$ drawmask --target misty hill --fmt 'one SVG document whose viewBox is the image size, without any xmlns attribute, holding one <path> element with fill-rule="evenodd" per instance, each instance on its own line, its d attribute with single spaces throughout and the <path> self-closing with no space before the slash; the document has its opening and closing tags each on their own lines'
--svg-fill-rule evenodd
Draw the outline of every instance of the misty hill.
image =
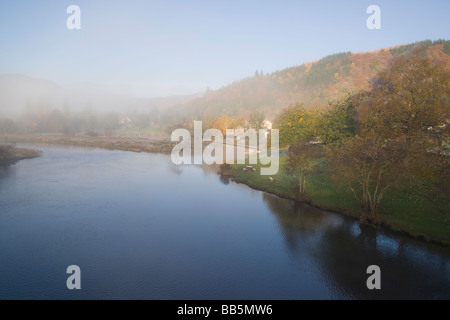
<svg viewBox="0 0 450 320">
<path fill-rule="evenodd" d="M 158 112 L 165 111 L 169 113 L 172 108 L 181 108 L 189 101 L 199 97 L 199 95 L 179 96 L 175 96 L 159 98 L 140 98 L 119 90 L 103 88 L 97 85 L 89 83 L 81 83 L 68 86 L 63 86 L 52 81 L 35 78 L 25 75 L 11 74 L 13 75 L 0 75 L 0 118 L 15 118 L 31 111 L 42 113 L 48 113 L 55 109 L 73 112 L 80 112 L 86 110 L 98 113 L 107 112 L 129 113 L 130 112 Z"/>
<path fill-rule="evenodd" d="M 26 108 L 30 106 L 32 102 L 37 105 L 47 105 L 62 100 L 64 95 L 62 87 L 54 82 L 46 80 L 38 79 L 22 75 L 4 75 L 0 77 L 0 115 L 9 117 L 21 114 Z"/>
<path fill-rule="evenodd" d="M 341 98 L 348 92 L 367 88 L 372 77 L 380 70 L 386 67 L 390 57 L 413 50 L 416 46 L 428 46 L 428 53 L 443 59 L 444 63 L 450 64 L 450 41 L 440 40 L 436 41 L 426 41 L 363 53 L 353 53 L 349 52 L 334 54 L 317 61 L 296 66 L 274 72 L 270 74 L 259 74 L 233 83 L 218 90 L 208 92 L 202 97 L 190 103 L 189 111 L 195 118 L 208 117 L 218 117 L 224 114 L 234 117 L 243 116 L 248 118 L 249 114 L 256 111 L 265 113 L 267 119 L 274 119 L 281 110 L 296 103 L 302 103 L 307 106 L 312 105 L 319 107 L 326 107 L 329 101 Z"/>
</svg>

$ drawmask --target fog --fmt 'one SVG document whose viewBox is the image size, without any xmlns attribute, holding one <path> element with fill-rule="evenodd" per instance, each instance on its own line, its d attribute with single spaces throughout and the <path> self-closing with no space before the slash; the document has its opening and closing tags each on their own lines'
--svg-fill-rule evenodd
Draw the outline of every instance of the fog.
<svg viewBox="0 0 450 320">
<path fill-rule="evenodd" d="M 139 133 L 157 125 L 161 132 L 166 131 L 160 124 L 166 125 L 172 121 L 176 121 L 178 114 L 194 99 L 200 97 L 202 93 L 197 94 L 162 97 L 143 97 L 133 90 L 133 86 L 121 85 L 101 85 L 87 82 L 64 85 L 48 80 L 39 79 L 24 75 L 13 74 L 0 76 L 0 128 L 2 134 L 14 134 L 47 133 L 72 135 L 81 133 L 91 135 L 113 133 L 120 129 L 130 129 Z"/>
<path fill-rule="evenodd" d="M 170 98 L 160 97 L 144 97 L 133 86 L 119 85 L 101 85 L 85 82 L 66 85 L 62 85 L 52 81 L 35 78 L 23 75 L 2 75 L 0 78 L 0 117 L 16 118 L 31 110 L 50 111 L 54 109 L 69 110 L 72 112 L 79 112 L 87 110 L 100 113 L 107 112 L 126 112 L 147 110 L 149 108 L 169 108 L 175 104 L 191 97 L 197 97 L 202 94 L 196 94 L 188 96 L 170 96 Z"/>
</svg>

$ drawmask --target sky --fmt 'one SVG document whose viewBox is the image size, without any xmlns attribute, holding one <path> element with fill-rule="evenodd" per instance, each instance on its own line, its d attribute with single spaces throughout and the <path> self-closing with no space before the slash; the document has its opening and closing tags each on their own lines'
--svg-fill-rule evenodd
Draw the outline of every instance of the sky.
<svg viewBox="0 0 450 320">
<path fill-rule="evenodd" d="M 409 1 L 397 0 L 286 1 L 258 0 L 164 0 L 160 1 L 142 0 L 53 0 L 1 0 L 0 5 L 0 74 L 22 74 L 54 81 L 61 84 L 91 83 L 146 97 L 204 92 L 206 88 L 215 89 L 254 74 L 257 69 L 267 73 L 319 59 L 330 54 L 349 51 L 362 52 L 429 39 L 450 39 L 450 0 Z M 70 15 L 66 11 L 69 5 L 78 5 L 81 10 L 81 30 L 69 30 L 65 24 Z M 366 11 L 370 5 L 378 5 L 381 10 L 381 30 L 369 30 L 365 24 L 370 15 Z"/>
</svg>

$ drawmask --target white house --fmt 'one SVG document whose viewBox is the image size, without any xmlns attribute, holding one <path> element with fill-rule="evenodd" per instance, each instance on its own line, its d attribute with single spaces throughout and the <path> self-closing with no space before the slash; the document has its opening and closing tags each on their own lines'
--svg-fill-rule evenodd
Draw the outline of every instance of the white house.
<svg viewBox="0 0 450 320">
<path fill-rule="evenodd" d="M 266 119 L 267 120 L 264 120 L 262 124 L 262 128 L 265 129 L 271 130 L 273 127 L 272 121 L 271 123 L 270 121 Z"/>
</svg>

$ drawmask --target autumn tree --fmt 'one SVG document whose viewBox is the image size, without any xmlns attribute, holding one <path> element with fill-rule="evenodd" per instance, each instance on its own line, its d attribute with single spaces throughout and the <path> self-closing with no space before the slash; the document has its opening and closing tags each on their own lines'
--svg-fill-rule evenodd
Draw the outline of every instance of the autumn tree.
<svg viewBox="0 0 450 320">
<path fill-rule="evenodd" d="M 333 148 L 330 162 L 335 166 L 336 180 L 348 184 L 356 199 L 360 201 L 363 207 L 362 222 L 378 222 L 377 212 L 384 195 L 393 187 L 418 178 L 424 173 L 429 180 L 432 175 L 448 172 L 448 157 L 441 154 L 439 149 L 433 149 L 436 145 L 433 133 L 444 135 L 450 113 L 449 97 L 450 77 L 448 65 L 430 57 L 422 47 L 411 53 L 400 55 L 394 58 L 387 69 L 381 71 L 374 79 L 371 90 L 358 108 L 359 118 L 359 135 L 346 140 L 341 146 Z"/>
<path fill-rule="evenodd" d="M 231 127 L 232 129 L 236 129 L 245 128 L 246 124 L 246 120 L 242 117 L 235 118 L 237 119 L 232 120 Z"/>
<path fill-rule="evenodd" d="M 285 109 L 281 115 L 275 120 L 275 127 L 280 130 L 280 147 L 287 147 L 291 145 L 308 142 L 317 138 L 318 132 L 318 128 L 319 112 L 308 110 L 302 104 L 298 104 L 293 107 Z"/>
<path fill-rule="evenodd" d="M 229 129 L 231 129 L 232 125 L 232 119 L 227 115 L 223 115 L 215 121 L 213 127 L 216 129 L 220 130 L 222 133 L 222 134 L 226 134 L 226 130 Z"/>
<path fill-rule="evenodd" d="M 412 141 L 412 139 L 421 139 L 430 140 L 430 132 L 445 128 L 450 117 L 450 67 L 436 58 L 429 57 L 425 48 L 418 48 L 412 52 L 394 57 L 388 68 L 381 71 L 373 80 L 371 93 L 359 110 L 362 133 L 373 132 L 386 139 L 403 138 Z"/>
<path fill-rule="evenodd" d="M 420 47 L 410 52 L 397 56 L 393 59 L 388 68 L 380 72 L 373 82 L 372 91 L 359 110 L 362 134 L 369 134 L 373 132 L 387 141 L 404 141 L 408 146 L 408 164 L 414 165 L 409 174 L 416 184 L 422 181 L 434 181 L 441 185 L 449 185 L 444 182 L 449 176 L 448 157 L 443 154 L 443 150 L 449 140 L 450 102 L 450 64 L 447 60 L 436 55 L 426 47 Z"/>
</svg>

